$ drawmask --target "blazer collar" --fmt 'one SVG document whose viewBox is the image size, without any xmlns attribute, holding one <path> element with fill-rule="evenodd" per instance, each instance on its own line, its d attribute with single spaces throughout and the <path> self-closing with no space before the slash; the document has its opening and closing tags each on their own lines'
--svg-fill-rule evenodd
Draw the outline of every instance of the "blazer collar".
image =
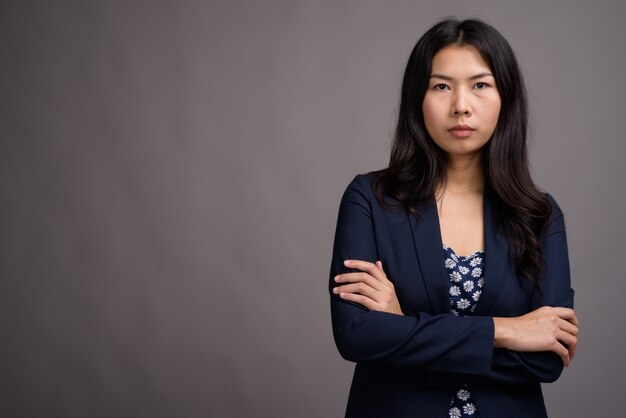
<svg viewBox="0 0 626 418">
<path fill-rule="evenodd" d="M 421 272 L 421 276 L 428 295 L 433 314 L 440 313 L 450 312 L 448 293 L 448 277 L 445 266 L 443 256 L 443 246 L 441 235 L 438 214 L 434 198 L 419 209 L 419 220 L 411 215 L 410 218 L 413 236 L 414 244 Z"/>
<path fill-rule="evenodd" d="M 449 299 L 449 278 L 445 266 L 443 254 L 443 247 L 437 210 L 435 199 L 431 200 L 419 209 L 420 219 L 410 216 L 410 221 L 414 244 L 424 285 L 426 289 L 433 313 L 445 313 L 450 312 Z M 504 272 L 508 258 L 508 242 L 505 236 L 497 230 L 495 212 L 492 205 L 489 191 L 485 188 L 484 201 L 484 221 L 485 263 L 484 276 L 485 282 L 482 293 L 474 313 L 476 315 L 487 315 L 497 297 L 504 279 Z"/>
</svg>

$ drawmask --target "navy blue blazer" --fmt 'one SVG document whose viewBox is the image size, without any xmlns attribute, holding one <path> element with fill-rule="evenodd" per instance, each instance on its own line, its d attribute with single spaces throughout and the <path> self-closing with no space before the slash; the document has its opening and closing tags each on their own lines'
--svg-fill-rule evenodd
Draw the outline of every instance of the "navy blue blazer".
<svg viewBox="0 0 626 418">
<path fill-rule="evenodd" d="M 517 276 L 507 238 L 497 230 L 495 216 L 487 189 L 484 204 L 485 284 L 473 317 L 457 317 L 451 313 L 449 303 L 449 282 L 445 267 L 437 211 L 434 200 L 419 209 L 420 217 L 408 216 L 404 210 L 385 210 L 378 204 L 371 188 L 375 173 L 357 176 L 347 187 L 340 204 L 330 274 L 329 288 L 334 339 L 342 357 L 356 364 L 346 412 L 346 417 L 446 417 L 452 397 L 462 383 L 468 384 L 481 418 L 502 417 L 547 417 L 540 382 L 554 382 L 563 370 L 562 360 L 554 352 L 517 352 L 493 347 L 494 327 L 492 317 L 511 317 L 523 315 L 543 305 L 573 307 L 574 292 L 571 288 L 568 255 L 563 215 L 555 201 L 548 195 L 553 211 L 549 229 L 542 239 L 542 252 L 546 265 L 541 279 L 542 293 L 527 280 Z M 404 316 L 368 310 L 360 305 L 345 301 L 332 293 L 335 275 L 351 271 L 342 264 L 347 258 L 374 262 L 381 259 L 388 278 L 393 282 Z"/>
</svg>

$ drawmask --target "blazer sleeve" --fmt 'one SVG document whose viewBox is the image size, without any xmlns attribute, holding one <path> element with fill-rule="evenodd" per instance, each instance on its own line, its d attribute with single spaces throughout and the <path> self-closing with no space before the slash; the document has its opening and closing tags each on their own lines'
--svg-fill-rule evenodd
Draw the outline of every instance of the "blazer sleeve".
<svg viewBox="0 0 626 418">
<path fill-rule="evenodd" d="M 542 254 L 545 264 L 545 269 L 541 278 L 541 291 L 537 290 L 530 311 L 534 310 L 542 306 L 566 307 L 573 308 L 574 300 L 574 291 L 571 287 L 569 261 L 564 218 L 561 210 L 552 196 L 547 195 L 553 209 L 550 226 L 542 241 Z M 558 379 L 564 367 L 561 359 L 555 352 L 519 352 L 503 349 L 494 349 L 492 370 L 486 377 L 490 380 L 494 380 L 515 383 L 525 383 L 534 381 L 547 382 L 552 382 Z"/>
<path fill-rule="evenodd" d="M 369 191 L 369 181 L 358 175 L 344 193 L 340 205 L 335 236 L 330 273 L 329 288 L 331 303 L 331 315 L 335 342 L 342 357 L 352 362 L 371 362 L 391 366 L 412 368 L 442 376 L 457 376 L 467 380 L 509 383 L 549 382 L 557 379 L 563 367 L 560 357 L 552 352 L 525 353 L 493 348 L 494 328 L 492 317 L 482 316 L 459 317 L 449 313 L 433 315 L 423 312 L 413 316 L 404 316 L 369 310 L 358 304 L 345 301 L 331 292 L 335 285 L 334 276 L 350 271 L 342 265 L 345 259 L 359 259 L 373 262 L 378 259 L 372 209 L 372 195 Z M 546 264 L 543 304 L 555 306 L 572 306 L 573 294 L 569 284 L 569 268 L 563 218 L 555 202 L 555 213 L 550 228 L 543 241 L 543 253 Z"/>
<path fill-rule="evenodd" d="M 358 175 L 344 193 L 340 205 L 331 264 L 329 290 L 331 298 L 331 314 L 334 338 L 340 354 L 347 360 L 357 362 L 374 362 L 387 365 L 420 369 L 427 372 L 474 374 L 481 375 L 490 371 L 492 360 L 494 325 L 491 317 L 458 317 L 451 314 L 431 315 L 424 312 L 414 316 L 404 316 L 376 311 L 370 311 L 358 304 L 345 301 L 331 292 L 335 285 L 334 276 L 350 271 L 342 265 L 345 259 L 358 259 L 373 262 L 377 260 L 376 240 L 372 218 L 372 195 L 369 191 L 369 181 Z"/>
</svg>

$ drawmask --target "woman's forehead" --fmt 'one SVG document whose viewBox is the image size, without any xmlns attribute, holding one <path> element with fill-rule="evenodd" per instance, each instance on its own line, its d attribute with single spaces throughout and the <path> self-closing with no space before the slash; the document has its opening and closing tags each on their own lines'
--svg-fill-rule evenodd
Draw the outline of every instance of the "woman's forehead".
<svg viewBox="0 0 626 418">
<path fill-rule="evenodd" d="M 488 64 L 484 60 L 476 48 L 470 45 L 451 45 L 438 51 L 433 58 L 431 69 L 431 75 L 442 75 L 447 76 L 441 78 L 467 78 L 474 77 L 479 74 L 491 74 L 491 70 Z"/>
</svg>

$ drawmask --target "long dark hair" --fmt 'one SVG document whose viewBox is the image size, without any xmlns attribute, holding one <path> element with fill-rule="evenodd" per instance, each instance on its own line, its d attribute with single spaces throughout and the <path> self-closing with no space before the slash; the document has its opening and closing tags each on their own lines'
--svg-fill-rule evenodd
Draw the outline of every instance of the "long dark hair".
<svg viewBox="0 0 626 418">
<path fill-rule="evenodd" d="M 498 224 L 510 241 L 518 273 L 537 284 L 543 262 L 540 245 L 541 235 L 547 227 L 551 213 L 551 206 L 546 196 L 535 186 L 530 173 L 527 148 L 528 107 L 525 88 L 516 58 L 509 44 L 495 28 L 479 20 L 465 20 L 447 19 L 435 25 L 420 38 L 409 57 L 403 80 L 398 118 L 391 151 L 389 166 L 379 172 L 373 187 L 376 198 L 381 205 L 388 208 L 401 206 L 415 216 L 419 216 L 418 207 L 433 198 L 437 189 L 446 181 L 446 163 L 445 152 L 434 143 L 425 126 L 422 110 L 422 105 L 428 86 L 433 58 L 438 51 L 450 45 L 470 45 L 476 49 L 491 69 L 501 100 L 501 108 L 496 128 L 491 138 L 482 149 L 482 157 L 486 190 L 490 191 L 496 211 Z"/>
</svg>

